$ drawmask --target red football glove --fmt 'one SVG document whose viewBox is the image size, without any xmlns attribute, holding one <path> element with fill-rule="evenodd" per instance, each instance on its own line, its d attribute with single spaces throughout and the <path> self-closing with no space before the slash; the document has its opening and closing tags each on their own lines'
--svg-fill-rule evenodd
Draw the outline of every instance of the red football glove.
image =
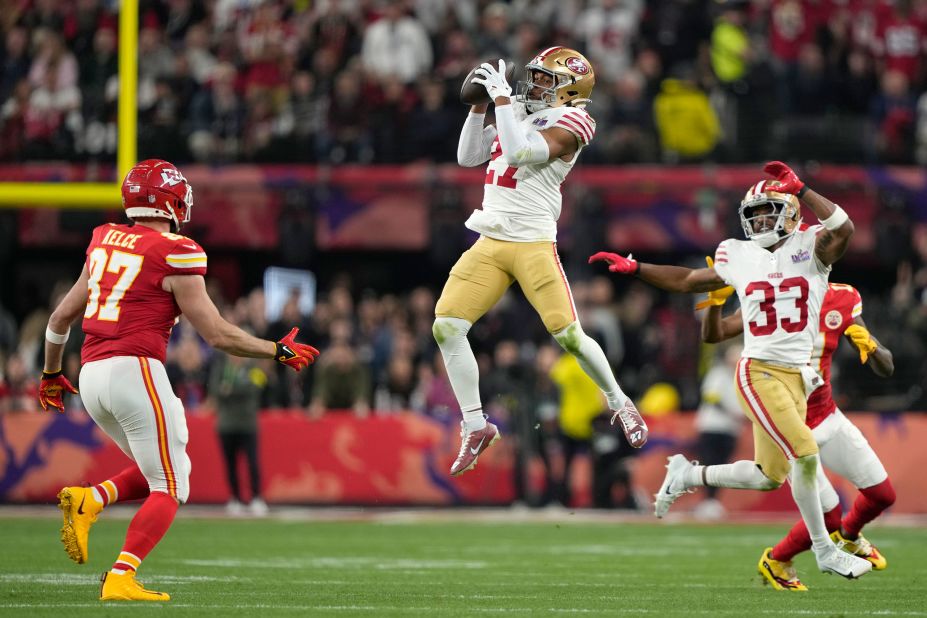
<svg viewBox="0 0 927 618">
<path fill-rule="evenodd" d="M 767 163 L 764 167 L 764 172 L 774 177 L 778 184 L 772 184 L 772 181 L 766 181 L 763 188 L 764 191 L 768 189 L 776 192 L 785 193 L 796 195 L 805 187 L 805 183 L 802 182 L 791 168 L 785 164 L 779 161 L 774 161 Z"/>
<path fill-rule="evenodd" d="M 303 368 L 313 363 L 320 352 L 313 346 L 296 342 L 295 338 L 299 331 L 295 326 L 287 335 L 280 340 L 276 342 L 275 360 L 294 369 L 297 373 Z"/>
<path fill-rule="evenodd" d="M 56 408 L 61 412 L 64 412 L 63 393 L 66 391 L 72 394 L 78 394 L 78 391 L 60 371 L 52 373 L 47 373 L 43 371 L 38 394 L 40 403 L 46 412 L 49 406 Z"/>
<path fill-rule="evenodd" d="M 611 272 L 628 275 L 635 275 L 639 272 L 640 264 L 629 254 L 626 258 L 614 253 L 604 252 L 599 252 L 589 257 L 588 262 L 590 264 L 600 261 L 604 261 L 609 264 L 608 268 Z"/>
</svg>

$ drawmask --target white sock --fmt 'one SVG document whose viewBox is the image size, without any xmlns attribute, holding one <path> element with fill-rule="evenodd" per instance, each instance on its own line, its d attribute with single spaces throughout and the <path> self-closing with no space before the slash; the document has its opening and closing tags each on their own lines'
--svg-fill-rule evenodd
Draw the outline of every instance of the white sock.
<svg viewBox="0 0 927 618">
<path fill-rule="evenodd" d="M 792 461 L 792 471 L 790 477 L 793 498 L 799 509 L 812 541 L 812 548 L 815 554 L 832 547 L 833 544 L 826 529 L 817 483 L 817 472 L 819 464 L 817 455 L 808 455 Z"/>
<path fill-rule="evenodd" d="M 593 380 L 602 391 L 606 398 L 610 409 L 615 410 L 621 409 L 627 401 L 628 397 L 619 386 L 606 357 L 598 343 L 583 331 L 577 320 L 553 335 L 560 345 L 568 352 L 574 355 L 585 373 Z"/>
<path fill-rule="evenodd" d="M 763 474 L 753 461 L 742 460 L 729 464 L 706 466 L 695 466 L 686 472 L 684 479 L 686 488 L 704 486 L 742 489 L 767 490 L 775 489 L 778 485 Z"/>
<path fill-rule="evenodd" d="M 472 324 L 464 319 L 438 316 L 433 323 L 433 334 L 441 352 L 452 388 L 463 413 L 463 418 L 468 431 L 482 429 L 487 424 L 483 416 L 478 387 L 479 377 L 478 365 L 466 336 Z"/>
</svg>

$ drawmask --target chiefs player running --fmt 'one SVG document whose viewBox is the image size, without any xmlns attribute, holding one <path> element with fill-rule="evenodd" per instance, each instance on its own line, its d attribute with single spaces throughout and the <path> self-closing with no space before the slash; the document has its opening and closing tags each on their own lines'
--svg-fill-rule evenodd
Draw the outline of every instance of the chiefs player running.
<svg viewBox="0 0 927 618">
<path fill-rule="evenodd" d="M 815 340 L 811 363 L 824 378 L 824 384 L 813 392 L 808 400 L 806 421 L 820 449 L 821 464 L 850 481 L 860 491 L 851 510 L 843 519 L 838 497 L 823 470 L 819 467 L 818 482 L 825 523 L 835 542 L 843 549 L 870 561 L 876 570 L 886 569 L 888 561 L 861 533 L 862 528 L 895 502 L 895 491 L 880 460 L 861 432 L 839 409 L 833 399 L 830 379 L 833 354 L 844 336 L 858 349 L 861 362 L 868 365 L 877 376 L 889 377 L 894 371 L 892 353 L 870 334 L 862 318 L 862 301 L 858 291 L 848 284 L 830 283 L 823 301 L 820 317 L 820 334 Z M 803 591 L 808 589 L 798 578 L 792 560 L 795 555 L 812 548 L 805 522 L 799 521 L 775 547 L 765 548 L 758 565 L 759 573 L 777 590 Z M 734 289 L 728 287 L 713 292 L 698 307 L 709 307 L 702 325 L 702 339 L 714 344 L 744 332 L 740 309 L 728 317 L 722 317 L 722 305 Z"/>
<path fill-rule="evenodd" d="M 84 340 L 80 381 L 82 402 L 93 420 L 135 462 L 119 474 L 90 488 L 64 487 L 58 495 L 64 520 L 61 537 L 70 558 L 79 564 L 87 561 L 89 529 L 105 506 L 120 500 L 145 499 L 128 528 L 124 545 L 111 570 L 103 574 L 100 600 L 168 601 L 169 594 L 147 590 L 134 578 L 140 564 L 168 530 L 179 506 L 189 498 L 190 461 L 186 453 L 188 434 L 182 403 L 173 391 L 163 366 L 169 334 L 176 319 L 182 312 L 210 345 L 235 356 L 272 358 L 298 371 L 313 362 L 319 353 L 314 347 L 296 342 L 297 328 L 277 342 L 255 338 L 222 318 L 206 292 L 204 277 L 207 265 L 206 252 L 194 241 L 177 233 L 191 215 L 193 188 L 173 164 L 155 159 L 140 162 L 128 172 L 122 186 L 123 205 L 131 224 L 105 224 L 94 229 L 81 275 L 51 315 L 46 333 L 45 360 L 39 391 L 40 404 L 63 410 L 63 393 L 78 393 L 61 371 L 63 349 L 72 323 L 83 313 Z"/>
<path fill-rule="evenodd" d="M 648 429 L 640 414 L 618 384 L 600 346 L 580 327 L 567 278 L 562 270 L 556 244 L 557 223 L 562 205 L 560 186 L 595 133 L 595 122 L 585 109 L 595 82 L 593 67 L 577 50 L 554 46 L 542 51 L 525 66 L 526 80 L 519 83 L 515 102 L 505 76 L 505 62 L 482 64 L 472 81 L 484 86 L 495 105 L 496 126 L 484 124 L 488 104 L 473 105 L 461 131 L 458 147 L 458 164 L 469 167 L 487 164 L 482 208 L 475 210 L 464 225 L 481 236 L 453 267 L 436 306 L 433 330 L 447 369 L 447 373 L 463 415 L 460 452 L 449 472 L 455 477 L 475 467 L 479 455 L 499 438 L 498 428 L 484 418 L 479 392 L 477 363 L 466 337 L 472 325 L 494 306 L 513 282 L 517 283 L 559 345 L 575 356 L 586 373 L 599 386 L 631 446 L 641 448 L 647 440 Z"/>
</svg>

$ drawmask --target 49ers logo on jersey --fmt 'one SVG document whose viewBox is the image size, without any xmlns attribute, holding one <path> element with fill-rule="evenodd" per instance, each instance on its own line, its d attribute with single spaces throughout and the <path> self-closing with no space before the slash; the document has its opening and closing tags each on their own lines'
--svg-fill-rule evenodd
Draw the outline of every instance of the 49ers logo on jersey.
<svg viewBox="0 0 927 618">
<path fill-rule="evenodd" d="M 590 71 L 588 66 L 581 58 L 574 56 L 566 58 L 565 65 L 569 70 L 580 75 L 585 75 Z"/>
<path fill-rule="evenodd" d="M 162 185 L 166 184 L 172 187 L 186 180 L 178 170 L 174 169 L 163 169 L 161 171 Z"/>
<path fill-rule="evenodd" d="M 838 329 L 841 325 L 843 321 L 843 318 L 840 312 L 836 310 L 832 310 L 827 312 L 824 319 L 825 326 L 829 329 L 834 330 Z"/>
</svg>

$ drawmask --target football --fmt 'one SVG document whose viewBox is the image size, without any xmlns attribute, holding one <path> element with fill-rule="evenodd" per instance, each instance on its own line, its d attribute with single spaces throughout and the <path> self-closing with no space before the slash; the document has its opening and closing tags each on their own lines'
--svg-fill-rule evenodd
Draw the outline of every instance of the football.
<svg viewBox="0 0 927 618">
<path fill-rule="evenodd" d="M 475 75 L 475 71 L 478 66 L 470 71 L 464 80 L 460 92 L 460 101 L 468 105 L 477 105 L 489 103 L 490 99 L 484 87 L 480 84 L 470 83 Z M 515 83 L 512 81 L 515 73 L 515 64 L 508 61 L 506 63 L 506 80 L 515 92 Z M 490 59 L 485 61 L 496 67 L 498 66 L 498 59 Z"/>
</svg>

